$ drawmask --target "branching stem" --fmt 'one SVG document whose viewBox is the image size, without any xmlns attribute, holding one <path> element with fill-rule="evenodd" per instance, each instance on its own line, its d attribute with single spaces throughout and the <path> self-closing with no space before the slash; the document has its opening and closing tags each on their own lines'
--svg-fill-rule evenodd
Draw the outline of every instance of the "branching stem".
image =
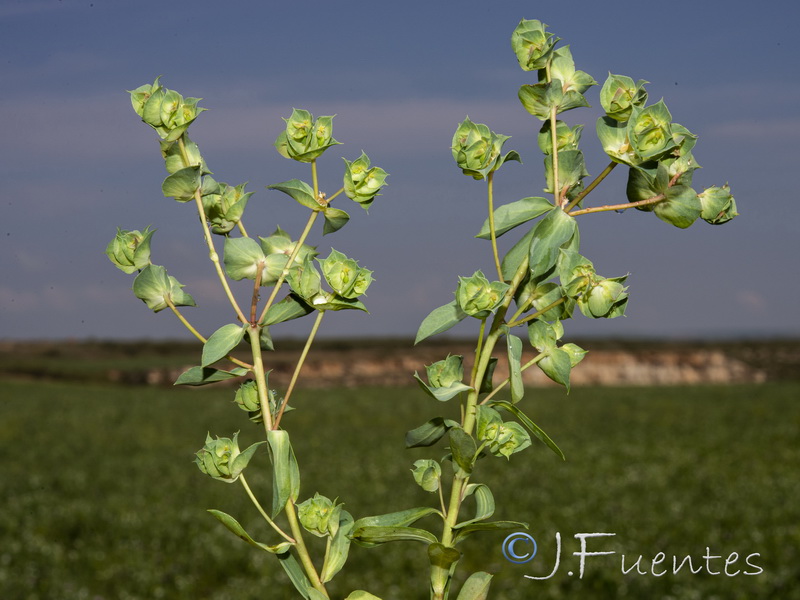
<svg viewBox="0 0 800 600">
<path fill-rule="evenodd" d="M 618 163 L 611 161 L 607 167 L 580 193 L 563 209 L 568 213 L 577 205 L 607 176 L 616 167 Z"/>
<path fill-rule="evenodd" d="M 627 209 L 655 204 L 666 199 L 666 194 L 661 193 L 651 198 L 635 202 L 631 202 L 614 205 L 607 205 L 596 207 L 588 208 L 570 212 L 568 214 L 573 217 L 585 214 L 612 211 L 627 210 Z"/>
<path fill-rule="evenodd" d="M 243 472 L 239 476 L 239 480 L 242 484 L 247 494 L 259 512 L 269 525 L 280 535 L 290 543 L 295 544 L 296 542 L 293 538 L 284 532 L 268 515 L 261 505 L 249 486 L 245 478 Z"/>
<path fill-rule="evenodd" d="M 487 176 L 488 202 L 488 217 L 493 256 L 498 275 L 499 280 L 503 282 L 503 276 L 501 264 L 498 251 L 495 228 L 494 218 L 493 195 L 493 184 L 494 172 L 490 171 Z"/>
</svg>

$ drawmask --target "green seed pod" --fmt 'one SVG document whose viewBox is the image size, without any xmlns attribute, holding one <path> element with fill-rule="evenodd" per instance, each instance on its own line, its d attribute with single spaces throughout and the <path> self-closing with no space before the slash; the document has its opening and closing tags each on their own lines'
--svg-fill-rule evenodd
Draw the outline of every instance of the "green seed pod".
<svg viewBox="0 0 800 600">
<path fill-rule="evenodd" d="M 505 162 L 509 160 L 521 161 L 518 152 L 512 151 L 503 156 L 501 153 L 503 145 L 511 137 L 494 133 L 486 125 L 474 123 L 467 117 L 458 127 L 453 137 L 451 147 L 453 158 L 464 174 L 472 177 L 477 180 L 483 179 L 488 173 L 496 170 Z"/>
<path fill-rule="evenodd" d="M 415 482 L 424 490 L 428 492 L 435 492 L 439 489 L 442 470 L 438 462 L 431 459 L 421 459 L 414 462 L 414 468 L 411 469 Z"/>
<path fill-rule="evenodd" d="M 106 253 L 112 263 L 124 272 L 129 274 L 143 269 L 150 264 L 150 241 L 155 230 L 151 230 L 149 226 L 142 232 L 136 230 L 130 231 L 117 228 L 117 233 L 115 237 L 107 246 Z"/>
<path fill-rule="evenodd" d="M 335 293 L 345 298 L 354 299 L 365 293 L 372 281 L 372 271 L 358 266 L 358 262 L 337 251 L 332 249 L 330 255 L 325 259 L 319 261 L 324 277 Z"/>
<path fill-rule="evenodd" d="M 503 297 L 509 286 L 499 281 L 489 282 L 480 270 L 470 277 L 460 277 L 456 293 L 456 300 L 462 311 L 468 315 L 478 318 L 485 318 L 502 303 Z"/>
<path fill-rule="evenodd" d="M 731 194 L 729 184 L 720 187 L 714 186 L 706 189 L 698 195 L 702 208 L 701 217 L 707 222 L 711 224 L 717 225 L 726 223 L 738 215 L 735 199 Z"/>
<path fill-rule="evenodd" d="M 544 69 L 555 45 L 559 39 L 546 30 L 547 25 L 537 20 L 528 20 L 522 19 L 512 34 L 511 41 L 512 48 L 516 55 L 520 67 L 526 71 Z"/>
<path fill-rule="evenodd" d="M 313 497 L 297 505 L 299 519 L 304 528 L 315 536 L 322 537 L 330 535 L 331 537 L 335 535 L 339 525 L 339 516 L 341 512 L 343 504 L 336 505 L 335 501 L 332 501 L 328 498 L 317 493 Z"/>
<path fill-rule="evenodd" d="M 370 205 L 382 187 L 386 185 L 385 180 L 388 174 L 382 169 L 378 167 L 370 167 L 370 161 L 366 154 L 362 152 L 361 156 L 352 162 L 345 160 L 346 166 L 343 184 L 345 194 L 351 199 L 358 203 L 366 210 Z"/>
<path fill-rule="evenodd" d="M 283 156 L 302 162 L 310 162 L 318 157 L 328 148 L 339 143 L 332 136 L 332 116 L 326 116 L 320 117 L 315 121 L 313 116 L 309 111 L 294 109 L 289 119 L 284 119 L 286 126 L 284 131 L 280 133 L 275 143 L 276 150 Z"/>
<path fill-rule="evenodd" d="M 622 75 L 615 75 L 610 73 L 601 89 L 600 96 L 601 105 L 608 116 L 617 121 L 627 121 L 630 117 L 633 106 L 644 107 L 649 96 L 643 84 L 650 83 L 641 79 L 635 83 L 632 78 Z"/>
</svg>

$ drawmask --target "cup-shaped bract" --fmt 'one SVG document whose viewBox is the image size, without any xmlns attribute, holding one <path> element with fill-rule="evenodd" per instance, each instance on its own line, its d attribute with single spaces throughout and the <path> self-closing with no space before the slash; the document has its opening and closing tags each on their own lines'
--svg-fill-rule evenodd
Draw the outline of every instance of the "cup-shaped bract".
<svg viewBox="0 0 800 600">
<path fill-rule="evenodd" d="M 550 69 L 550 75 L 552 80 L 560 80 L 563 93 L 567 94 L 571 92 L 582 95 L 588 88 L 598 83 L 588 73 L 575 69 L 575 65 L 568 45 L 554 51 Z M 540 81 L 546 81 L 546 73 L 540 71 Z M 564 110 L 568 109 L 564 106 Z"/>
<path fill-rule="evenodd" d="M 306 255 L 300 264 L 292 265 L 287 275 L 286 280 L 293 291 L 306 301 L 313 303 L 315 298 L 321 293 L 321 277 L 313 263 L 311 255 Z"/>
<path fill-rule="evenodd" d="M 338 504 L 324 496 L 316 492 L 314 496 L 297 505 L 298 518 L 305 529 L 314 535 L 320 537 L 335 535 L 339 525 L 339 516 L 341 512 L 343 504 Z"/>
<path fill-rule="evenodd" d="M 730 185 L 726 184 L 721 187 L 713 186 L 706 189 L 702 192 L 698 194 L 702 207 L 701 218 L 711 224 L 717 225 L 726 223 L 733 219 L 738 214 L 735 200 L 730 191 Z"/>
<path fill-rule="evenodd" d="M 426 369 L 429 385 L 436 388 L 447 388 L 454 384 L 462 382 L 464 376 L 463 361 L 463 356 L 459 355 L 449 355 L 445 360 L 438 361 L 426 366 Z"/>
<path fill-rule="evenodd" d="M 513 32 L 511 38 L 511 45 L 520 66 L 523 70 L 528 71 L 543 69 L 550 58 L 554 47 L 558 40 L 553 34 L 547 31 L 547 25 L 537 20 L 530 20 L 522 19 Z"/>
<path fill-rule="evenodd" d="M 285 129 L 279 135 L 274 145 L 279 153 L 286 158 L 294 159 L 300 162 L 310 162 L 320 156 L 328 148 L 339 143 L 332 136 L 332 122 L 333 116 L 321 116 L 315 120 L 312 114 L 305 110 L 293 109 L 291 116 L 284 120 L 286 124 Z"/>
<path fill-rule="evenodd" d="M 366 210 L 372 203 L 374 199 L 379 193 L 383 186 L 387 185 L 385 181 L 388 174 L 379 167 L 371 167 L 370 161 L 367 155 L 362 151 L 361 157 L 351 162 L 344 159 L 346 165 L 343 183 L 345 195 L 359 204 Z"/>
<path fill-rule="evenodd" d="M 132 105 L 135 111 L 142 119 L 146 123 L 152 127 L 164 141 L 175 141 L 184 133 L 201 112 L 206 109 L 198 107 L 199 98 L 185 98 L 175 91 L 167 89 L 161 86 L 158 77 L 153 83 L 141 86 L 130 92 Z"/>
<path fill-rule="evenodd" d="M 265 267 L 262 276 L 262 285 L 270 285 L 276 283 L 286 266 L 288 260 L 297 245 L 297 241 L 292 241 L 288 233 L 278 227 L 275 232 L 268 237 L 259 237 L 261 247 L 266 257 Z M 303 244 L 298 251 L 293 262 L 293 266 L 301 265 L 308 258 L 314 258 L 317 254 L 315 247 Z"/>
<path fill-rule="evenodd" d="M 484 443 L 487 450 L 496 456 L 503 456 L 507 458 L 531 445 L 531 440 L 527 431 L 519 424 L 515 422 L 503 422 L 501 416 L 495 409 L 484 406 L 477 406 L 477 420 L 476 435 L 478 440 Z"/>
<path fill-rule="evenodd" d="M 451 147 L 453 158 L 464 174 L 472 177 L 477 180 L 485 178 L 487 174 L 498 169 L 505 162 L 509 160 L 521 161 L 518 152 L 510 151 L 506 155 L 502 155 L 503 144 L 511 137 L 494 133 L 486 125 L 474 123 L 467 117 L 458 127 L 453 137 Z"/>
<path fill-rule="evenodd" d="M 627 121 L 630 117 L 633 106 L 641 107 L 645 106 L 648 94 L 644 86 L 648 81 L 640 80 L 635 83 L 632 78 L 622 75 L 610 74 L 601 89 L 600 94 L 601 106 L 609 117 L 617 121 Z"/>
<path fill-rule="evenodd" d="M 174 277 L 168 275 L 166 269 L 162 266 L 148 264 L 136 277 L 133 284 L 134 295 L 145 302 L 147 306 L 156 313 L 170 306 L 196 306 L 195 301 L 189 294 L 183 291 L 183 285 Z"/>
<path fill-rule="evenodd" d="M 581 137 L 584 125 L 580 124 L 570 128 L 564 121 L 556 120 L 556 146 L 558 152 L 569 150 L 577 150 Z M 548 119 L 543 125 L 538 135 L 537 141 L 540 150 L 547 155 L 552 154 L 552 144 L 551 123 Z"/>
<path fill-rule="evenodd" d="M 155 231 L 148 226 L 144 231 L 134 230 L 130 231 L 117 228 L 117 233 L 115 237 L 107 246 L 106 253 L 111 262 L 121 270 L 128 274 L 144 269 L 150 262 L 150 244 L 152 236 Z"/>
<path fill-rule="evenodd" d="M 202 195 L 203 205 L 207 219 L 211 227 L 211 231 L 216 234 L 223 235 L 229 233 L 240 221 L 249 199 L 253 192 L 244 192 L 246 182 L 235 187 L 221 182 L 213 193 Z"/>
<path fill-rule="evenodd" d="M 499 281 L 490 282 L 479 269 L 470 277 L 459 277 L 459 282 L 456 292 L 456 298 L 459 308 L 467 315 L 482 319 L 487 317 L 493 311 L 498 308 L 503 301 L 504 295 L 508 289 L 509 285 Z"/>
<path fill-rule="evenodd" d="M 655 104 L 644 108 L 633 106 L 630 118 L 627 124 L 627 133 L 630 144 L 635 153 L 644 161 L 657 160 L 663 157 L 678 147 L 673 135 L 671 125 L 671 114 L 662 100 Z"/>
<path fill-rule="evenodd" d="M 611 318 L 623 315 L 628 297 L 624 284 L 625 277 L 603 279 L 588 288 L 577 300 L 577 304 L 584 316 L 592 318 Z"/>
<path fill-rule="evenodd" d="M 213 439 L 208 433 L 204 446 L 196 454 L 195 462 L 201 471 L 215 479 L 229 483 L 236 481 L 249 462 L 258 446 L 267 442 L 257 442 L 243 451 L 238 448 L 238 432 L 231 438 L 219 438 Z"/>
<path fill-rule="evenodd" d="M 439 489 L 441 476 L 442 472 L 440 464 L 436 461 L 431 459 L 421 459 L 414 462 L 414 468 L 411 469 L 415 482 L 424 490 L 430 492 L 435 492 Z"/>
<path fill-rule="evenodd" d="M 325 279 L 335 293 L 343 298 L 354 299 L 365 293 L 372 281 L 372 271 L 359 266 L 357 261 L 349 258 L 342 253 L 332 249 L 328 257 L 319 261 Z"/>
</svg>

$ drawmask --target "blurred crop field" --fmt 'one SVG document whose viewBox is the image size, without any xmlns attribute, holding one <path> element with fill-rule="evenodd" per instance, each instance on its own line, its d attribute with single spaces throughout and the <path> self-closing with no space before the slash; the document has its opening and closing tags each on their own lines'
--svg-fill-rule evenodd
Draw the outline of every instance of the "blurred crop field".
<svg viewBox="0 0 800 600">
<path fill-rule="evenodd" d="M 527 521 L 540 550 L 530 564 L 508 563 L 500 551 L 506 533 L 473 536 L 464 545 L 460 573 L 486 567 L 496 574 L 490 597 L 500 600 L 588 598 L 708 599 L 800 599 L 800 382 L 778 382 L 752 386 L 574 389 L 569 396 L 556 389 L 531 390 L 523 402 L 527 413 L 552 436 L 568 457 L 564 463 L 538 442 L 510 460 L 487 457 L 478 463 L 474 480 L 488 483 L 499 506 L 494 518 Z M 207 433 L 226 437 L 239 430 L 242 447 L 260 439 L 261 430 L 232 404 L 232 388 L 174 389 L 86 383 L 16 381 L 0 380 L 0 598 L 7 600 L 294 599 L 293 590 L 273 557 L 241 542 L 204 511 L 214 507 L 236 516 L 257 540 L 275 542 L 238 483 L 228 485 L 203 476 L 192 462 Z M 296 410 L 285 417 L 301 468 L 303 499 L 316 491 L 341 500 L 356 517 L 434 503 L 437 499 L 415 486 L 409 468 L 418 457 L 442 458 L 445 448 L 404 450 L 404 432 L 454 407 L 427 399 L 416 389 L 305 390 L 292 399 Z M 387 600 L 427 599 L 427 563 L 423 545 L 404 543 L 370 549 L 354 548 L 347 566 L 330 585 L 333 597 L 340 598 L 361 587 Z M 252 488 L 270 504 L 267 453 L 261 452 L 246 471 Z M 588 550 L 615 553 L 587 558 L 582 579 L 578 574 L 578 533 L 615 533 L 588 541 Z M 672 556 L 687 557 L 703 571 L 672 573 Z M 560 569 L 550 579 L 536 581 L 524 576 L 547 576 L 555 565 L 557 532 L 562 542 Z M 620 572 L 623 553 L 627 570 L 639 556 L 642 574 Z M 651 560 L 664 552 L 665 561 L 653 569 Z"/>
</svg>

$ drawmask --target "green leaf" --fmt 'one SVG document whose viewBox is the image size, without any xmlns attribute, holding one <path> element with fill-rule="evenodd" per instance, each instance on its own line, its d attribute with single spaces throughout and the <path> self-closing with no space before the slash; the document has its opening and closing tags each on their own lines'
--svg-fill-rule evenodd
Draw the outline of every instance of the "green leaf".
<svg viewBox="0 0 800 600">
<path fill-rule="evenodd" d="M 494 371 L 498 362 L 498 357 L 491 357 L 488 363 L 479 389 L 479 393 L 490 393 L 493 389 L 493 377 Z"/>
<path fill-rule="evenodd" d="M 501 268 L 504 280 L 511 280 L 522 262 L 528 259 L 530 248 L 534 233 L 535 225 L 507 252 L 502 261 Z"/>
<path fill-rule="evenodd" d="M 354 529 L 365 527 L 388 527 L 407 526 L 426 516 L 433 514 L 442 514 L 437 510 L 430 507 L 416 507 L 410 509 L 379 515 L 364 517 L 357 520 L 354 524 Z"/>
<path fill-rule="evenodd" d="M 302 205 L 315 211 L 319 211 L 323 208 L 316 199 L 312 188 L 304 182 L 296 179 L 291 180 L 267 186 L 268 189 L 272 189 L 280 191 L 288 195 Z"/>
<path fill-rule="evenodd" d="M 299 562 L 291 552 L 286 552 L 277 555 L 280 563 L 294 586 L 306 600 L 310 598 L 309 591 L 315 591 Z"/>
<path fill-rule="evenodd" d="M 431 446 L 439 441 L 451 427 L 458 426 L 458 422 L 440 417 L 435 417 L 424 424 L 408 432 L 405 437 L 406 448 L 423 447 Z"/>
<path fill-rule="evenodd" d="M 547 199 L 539 197 L 528 197 L 499 207 L 494 212 L 495 237 L 499 237 L 508 231 L 547 212 L 554 207 Z M 489 220 L 487 219 L 476 237 L 482 239 L 490 239 L 490 233 Z"/>
<path fill-rule="evenodd" d="M 196 306 L 193 298 L 182 290 L 184 286 L 178 282 L 176 278 L 168 275 L 165 267 L 149 264 L 136 277 L 133 284 L 134 295 L 145 302 L 147 306 L 156 313 L 168 307 L 167 298 L 176 306 Z"/>
<path fill-rule="evenodd" d="M 346 211 L 329 206 L 323 210 L 323 214 L 325 221 L 323 229 L 323 235 L 329 234 L 339 230 L 349 221 L 350 217 Z"/>
<path fill-rule="evenodd" d="M 272 546 L 255 541 L 233 517 L 221 511 L 213 509 L 207 510 L 232 532 L 238 537 L 249 544 L 273 554 L 280 554 L 286 552 L 292 547 L 291 543 L 286 541 Z"/>
<path fill-rule="evenodd" d="M 362 590 L 356 590 L 347 596 L 344 600 L 381 600 L 380 598 Z"/>
<path fill-rule="evenodd" d="M 204 345 L 202 355 L 201 366 L 206 367 L 214 363 L 228 355 L 243 339 L 245 332 L 245 327 L 235 323 L 222 326 L 210 336 Z"/>
<path fill-rule="evenodd" d="M 453 528 L 454 530 L 461 529 L 468 525 L 488 519 L 494 514 L 495 508 L 495 503 L 493 495 L 487 485 L 483 484 L 469 484 L 465 491 L 465 497 L 473 495 L 476 501 L 476 513 L 474 518 L 457 524 Z"/>
<path fill-rule="evenodd" d="M 310 314 L 315 310 L 302 300 L 297 294 L 291 293 L 278 303 L 272 305 L 266 313 L 264 319 L 260 324 L 263 325 L 271 325 L 288 321 Z"/>
<path fill-rule="evenodd" d="M 442 544 L 437 542 L 428 547 L 428 554 L 431 564 L 444 570 L 447 570 L 460 559 L 461 553 L 453 547 L 447 547 Z"/>
<path fill-rule="evenodd" d="M 477 453 L 477 446 L 475 440 L 459 426 L 454 426 L 449 431 L 450 449 L 452 453 L 454 462 L 464 471 L 468 474 L 471 473 Z"/>
<path fill-rule="evenodd" d="M 248 371 L 243 368 L 237 368 L 230 371 L 223 370 L 207 367 L 195 366 L 182 373 L 176 380 L 174 385 L 180 385 L 201 386 L 245 375 Z"/>
<path fill-rule="evenodd" d="M 520 338 L 510 334 L 506 334 L 508 354 L 509 368 L 509 377 L 512 400 L 515 403 L 522 399 L 524 392 L 521 370 L 522 342 Z"/>
<path fill-rule="evenodd" d="M 662 220 L 679 228 L 687 228 L 694 223 L 695 220 L 700 217 L 702 210 L 702 204 L 695 190 L 688 186 L 684 185 L 676 185 L 668 188 L 666 193 L 667 197 L 665 201 L 657 203 L 654 210 L 657 217 Z"/>
<path fill-rule="evenodd" d="M 490 405 L 505 409 L 512 413 L 520 422 L 526 428 L 563 460 L 565 460 L 565 455 L 550 437 L 516 406 L 506 401 L 493 401 Z"/>
<path fill-rule="evenodd" d="M 255 280 L 260 268 L 262 271 L 262 280 L 267 259 L 260 244 L 250 237 L 242 237 L 234 238 L 226 237 L 224 244 L 223 261 L 226 274 L 234 280 L 250 279 Z"/>
<path fill-rule="evenodd" d="M 512 521 L 495 521 L 491 522 L 478 522 L 467 525 L 457 531 L 454 539 L 454 543 L 458 543 L 473 533 L 479 531 L 520 530 L 518 529 L 528 528 L 528 523 Z"/>
<path fill-rule="evenodd" d="M 530 247 L 530 261 L 531 277 L 535 279 L 539 278 L 546 274 L 556 263 L 561 246 L 569 241 L 577 231 L 577 225 L 574 218 L 569 216 L 561 208 L 556 208 L 540 221 L 533 230 L 533 237 Z"/>
<path fill-rule="evenodd" d="M 330 545 L 326 553 L 322 570 L 320 574 L 323 583 L 330 581 L 343 567 L 348 557 L 351 540 L 349 535 L 352 533 L 354 521 L 352 516 L 349 512 L 342 510 L 339 516 L 339 526 L 331 540 Z"/>
<path fill-rule="evenodd" d="M 273 465 L 273 494 L 272 517 L 277 516 L 282 511 L 289 500 L 295 501 L 299 497 L 300 478 L 298 465 L 289 440 L 288 432 L 284 430 L 270 430 L 267 434 Z"/>
<path fill-rule="evenodd" d="M 411 527 L 390 527 L 365 526 L 354 529 L 352 535 L 352 539 L 361 546 L 369 547 L 395 541 L 415 541 L 427 544 L 436 543 L 437 539 L 433 534 L 425 530 Z"/>
<path fill-rule="evenodd" d="M 482 571 L 479 571 L 472 574 L 465 582 L 462 587 L 456 600 L 486 600 L 493 575 Z"/>
<path fill-rule="evenodd" d="M 435 399 L 442 402 L 448 401 L 460 393 L 470 391 L 472 390 L 472 388 L 462 383 L 458 382 L 454 383 L 447 387 L 434 387 L 430 386 L 423 381 L 417 372 L 415 372 L 414 377 L 418 382 L 423 391 L 430 396 Z"/>
<path fill-rule="evenodd" d="M 429 337 L 443 332 L 451 328 L 469 316 L 461 310 L 456 300 L 438 308 L 433 311 L 424 319 L 419 328 L 415 340 L 415 345 L 421 341 Z"/>
<path fill-rule="evenodd" d="M 166 178 L 162 184 L 162 192 L 165 197 L 171 197 L 180 202 L 186 202 L 192 199 L 195 193 L 201 186 L 201 167 L 198 165 L 184 168 L 177 171 Z"/>
<path fill-rule="evenodd" d="M 532 115 L 544 120 L 550 118 L 550 112 L 552 107 L 558 107 L 564 99 L 564 95 L 560 81 L 555 80 L 551 83 L 540 83 L 532 85 L 524 85 L 519 89 L 518 96 L 525 109 Z"/>
</svg>

